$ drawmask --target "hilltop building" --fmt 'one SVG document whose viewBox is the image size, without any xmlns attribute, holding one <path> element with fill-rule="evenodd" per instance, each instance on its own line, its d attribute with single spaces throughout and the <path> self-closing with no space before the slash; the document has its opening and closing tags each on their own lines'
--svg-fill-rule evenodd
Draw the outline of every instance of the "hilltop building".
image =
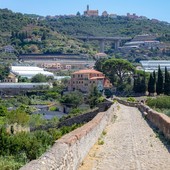
<svg viewBox="0 0 170 170">
<path fill-rule="evenodd" d="M 89 5 L 87 5 L 87 9 L 88 10 L 84 11 L 84 16 L 99 16 L 99 14 L 98 10 L 89 10 Z"/>
<path fill-rule="evenodd" d="M 104 11 L 102 14 L 103 17 L 108 17 L 110 15 L 106 12 L 108 11 Z"/>
<path fill-rule="evenodd" d="M 16 75 L 12 73 L 8 73 L 10 74 L 3 80 L 2 81 L 2 82 L 7 83 L 17 83 L 18 81 L 18 79 Z"/>
<path fill-rule="evenodd" d="M 138 17 L 134 12 L 133 14 L 127 13 L 127 17 L 131 19 L 137 19 Z"/>
<path fill-rule="evenodd" d="M 96 70 L 91 69 L 88 69 L 84 70 L 80 70 L 73 73 L 72 72 L 70 83 L 69 81 L 68 89 L 69 91 L 80 90 L 82 92 L 88 93 L 91 89 L 91 88 L 95 86 L 97 87 L 99 91 L 103 91 L 105 89 L 109 89 L 113 86 L 112 85 L 108 79 L 107 79 L 103 73 Z"/>
</svg>

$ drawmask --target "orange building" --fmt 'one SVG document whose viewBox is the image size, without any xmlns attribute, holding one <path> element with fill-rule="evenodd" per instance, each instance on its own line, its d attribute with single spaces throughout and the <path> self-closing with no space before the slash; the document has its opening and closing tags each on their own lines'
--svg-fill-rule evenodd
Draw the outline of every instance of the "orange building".
<svg viewBox="0 0 170 170">
<path fill-rule="evenodd" d="M 99 14 L 98 10 L 89 10 L 89 5 L 87 5 L 87 9 L 88 10 L 84 11 L 84 15 L 87 16 L 98 16 Z"/>
<path fill-rule="evenodd" d="M 87 69 L 85 70 L 80 70 L 73 73 L 72 72 L 70 83 L 69 81 L 68 90 L 70 91 L 79 90 L 83 92 L 89 92 L 92 88 L 92 87 L 96 86 L 97 87 L 99 91 L 101 91 L 107 88 L 107 89 L 112 87 L 112 85 L 108 79 L 107 79 L 103 73 L 92 69 Z"/>
</svg>

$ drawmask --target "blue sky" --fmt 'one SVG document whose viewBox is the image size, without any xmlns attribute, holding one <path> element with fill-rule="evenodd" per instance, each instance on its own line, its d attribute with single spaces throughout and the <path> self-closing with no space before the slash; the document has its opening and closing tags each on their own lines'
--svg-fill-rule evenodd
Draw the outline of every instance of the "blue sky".
<svg viewBox="0 0 170 170">
<path fill-rule="evenodd" d="M 48 15 L 53 15 L 76 14 L 78 10 L 82 15 L 83 11 L 87 8 L 86 7 L 88 3 L 91 9 L 98 9 L 100 14 L 105 10 L 109 13 L 115 13 L 119 15 L 126 15 L 127 12 L 134 13 L 150 18 L 155 18 L 161 20 L 170 22 L 170 0 L 0 0 L 0 8 L 7 8 L 12 10 L 15 12 L 27 13 L 32 14 L 37 14 L 45 16 Z"/>
</svg>

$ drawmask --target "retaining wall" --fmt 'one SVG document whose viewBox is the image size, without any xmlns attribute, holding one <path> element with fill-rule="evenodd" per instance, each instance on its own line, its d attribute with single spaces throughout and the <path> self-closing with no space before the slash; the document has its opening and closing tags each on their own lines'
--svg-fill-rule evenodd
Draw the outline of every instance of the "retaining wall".
<svg viewBox="0 0 170 170">
<path fill-rule="evenodd" d="M 170 117 L 169 117 L 166 115 L 162 113 L 160 113 L 152 109 L 148 106 L 142 103 L 135 103 L 124 101 L 120 99 L 117 99 L 116 97 L 116 99 L 118 102 L 127 106 L 136 107 L 140 110 L 149 121 L 150 122 L 151 122 L 153 126 L 157 128 L 160 132 L 162 132 L 167 139 L 170 140 Z"/>
<path fill-rule="evenodd" d="M 88 153 L 90 149 L 96 142 L 109 121 L 111 120 L 113 113 L 113 108 L 117 106 L 116 105 L 112 105 L 106 112 L 101 112 L 96 115 L 92 120 L 83 126 L 62 137 L 61 139 L 57 140 L 50 150 L 41 156 L 39 159 L 32 161 L 20 169 L 21 170 L 47 170 L 51 169 L 60 170 L 77 170 L 79 166 L 84 159 L 85 157 Z"/>
</svg>

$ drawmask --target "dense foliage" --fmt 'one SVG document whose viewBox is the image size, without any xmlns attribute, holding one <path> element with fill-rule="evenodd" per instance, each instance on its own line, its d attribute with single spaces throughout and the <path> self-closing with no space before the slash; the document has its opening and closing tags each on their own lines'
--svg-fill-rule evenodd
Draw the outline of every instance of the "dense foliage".
<svg viewBox="0 0 170 170">
<path fill-rule="evenodd" d="M 65 127 L 65 126 L 59 129 L 50 129 L 47 131 L 37 131 L 29 133 L 23 132 L 12 135 L 8 134 L 4 128 L 0 128 L 0 149 L 1 147 L 0 154 L 3 161 L 0 158 L 0 165 L 2 164 L 4 165 L 0 167 L 5 169 L 5 166 L 10 168 L 7 169 L 13 169 L 11 168 L 18 169 L 29 161 L 36 159 L 40 156 L 48 149 L 49 149 L 52 144 L 63 135 L 81 126 L 82 125 L 74 125 L 69 127 Z M 5 160 L 7 159 L 8 161 Z"/>
<path fill-rule="evenodd" d="M 15 13 L 7 9 L 0 9 L 0 47 L 2 47 L 6 45 L 11 45 L 15 48 L 15 52 L 16 54 L 27 53 L 58 53 L 56 54 L 65 53 L 75 53 L 73 54 L 82 53 L 93 54 L 94 50 L 87 46 L 86 46 L 81 42 L 67 35 L 65 35 L 59 31 L 58 30 L 54 30 L 50 25 L 46 25 L 42 23 L 42 21 L 37 22 L 37 21 L 36 17 L 33 17 L 29 15 L 24 15 L 20 13 Z M 0 55 L 0 56 L 4 57 L 1 54 Z"/>
<path fill-rule="evenodd" d="M 151 98 L 147 99 L 147 105 L 148 105 L 153 108 L 164 109 L 170 109 L 170 96 L 162 96 L 155 98 Z"/>
<path fill-rule="evenodd" d="M 117 18 L 103 17 L 86 17 L 79 15 L 72 17 L 62 17 L 50 19 L 51 18 L 46 18 L 42 19 L 42 17 L 35 15 L 24 15 L 20 13 L 15 13 L 7 9 L 0 9 L 0 46 L 4 47 L 3 46 L 11 44 L 16 49 L 15 52 L 16 54 L 27 53 L 45 53 L 49 54 L 74 53 L 85 53 L 93 55 L 97 52 L 98 48 L 95 44 L 95 42 L 91 43 L 91 44 L 80 41 L 73 37 L 80 36 L 128 36 L 133 38 L 134 36 L 145 33 L 149 34 L 153 34 L 157 35 L 158 39 L 165 42 L 169 42 L 170 30 L 170 25 L 164 22 L 153 22 L 148 19 L 129 19 L 126 17 L 118 16 Z M 142 57 L 142 51 L 138 50 L 135 55 L 133 52 L 128 54 L 129 57 L 125 56 L 130 60 L 133 58 L 137 59 L 139 55 Z M 157 51 L 158 50 L 154 49 L 146 52 L 153 57 L 157 57 Z M 111 54 L 114 44 L 110 44 L 110 47 L 106 50 L 108 54 Z M 38 16 L 40 19 L 36 20 Z"/>
<path fill-rule="evenodd" d="M 60 100 L 60 102 L 69 107 L 76 108 L 83 103 L 83 97 L 82 93 L 78 92 L 79 91 L 75 91 L 73 92 L 69 92 L 71 93 L 64 94 Z"/>
<path fill-rule="evenodd" d="M 43 23 L 47 26 L 51 27 L 56 30 L 60 30 L 58 31 L 64 32 L 70 35 L 74 35 L 99 36 L 129 36 L 133 37 L 136 35 L 146 33 L 158 33 L 159 35 L 166 34 L 170 34 L 170 31 L 169 26 L 162 22 L 158 23 L 155 23 L 151 21 L 146 19 L 137 20 L 131 19 L 126 18 L 128 17 L 124 17 L 118 16 L 117 18 L 103 17 L 90 17 L 78 16 L 76 17 L 68 17 L 66 18 L 62 17 L 58 19 L 52 19 L 44 20 Z"/>
</svg>

